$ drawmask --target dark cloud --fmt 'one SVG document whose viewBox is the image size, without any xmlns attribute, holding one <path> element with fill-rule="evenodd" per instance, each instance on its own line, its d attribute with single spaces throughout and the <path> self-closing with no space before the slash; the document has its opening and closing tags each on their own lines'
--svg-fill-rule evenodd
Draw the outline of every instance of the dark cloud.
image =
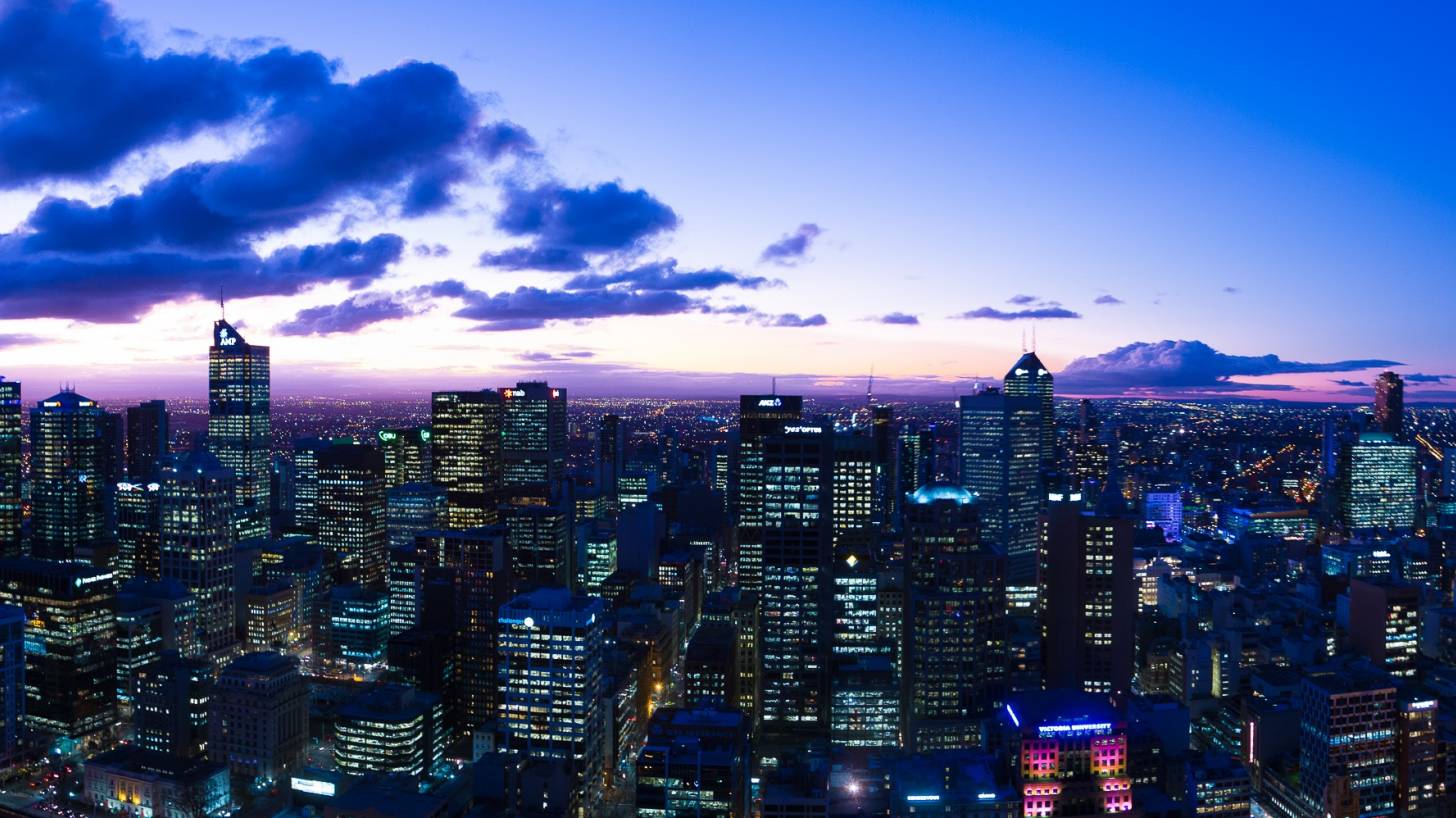
<svg viewBox="0 0 1456 818">
<path fill-rule="evenodd" d="M 1130 392 L 1190 393 L 1288 389 L 1277 385 L 1253 384 L 1233 380 L 1237 376 L 1253 377 L 1286 374 L 1347 372 L 1396 365 L 1397 362 L 1374 359 L 1316 363 L 1284 360 L 1275 355 L 1241 356 L 1221 353 L 1200 341 L 1164 340 L 1157 342 L 1140 342 L 1127 345 L 1097 356 L 1077 358 L 1056 376 L 1058 387 L 1073 393 L 1096 394 L 1118 394 Z"/>
<path fill-rule="evenodd" d="M 157 303 L 218 297 L 220 289 L 230 298 L 293 295 L 323 283 L 344 282 L 357 290 L 378 279 L 403 254 L 404 240 L 395 234 L 382 234 L 363 242 L 348 238 L 329 244 L 282 248 L 263 259 L 249 252 L 200 256 L 181 252 L 145 251 L 79 257 L 47 253 L 15 262 L 0 248 L 0 318 L 55 317 L 109 323 L 136 321 Z"/>
<path fill-rule="evenodd" d="M 1229 294 L 1236 294 L 1240 292 L 1240 288 L 1232 286 L 1226 286 L 1222 288 L 1222 292 Z"/>
<path fill-rule="evenodd" d="M 481 130 L 478 143 L 480 152 L 488 161 L 494 162 L 508 156 L 532 157 L 539 156 L 540 151 L 536 141 L 525 128 L 507 120 L 502 120 L 484 126 Z"/>
<path fill-rule="evenodd" d="M 115 17 L 107 4 L 94 1 L 17 0 L 0 6 L 0 101 L 7 113 L 0 120 L 0 187 L 59 177 L 83 178 L 100 175 L 129 153 L 158 143 L 185 138 L 209 126 L 224 124 L 260 109 L 293 107 L 328 85 L 332 67 L 320 54 L 279 48 L 243 61 L 206 53 L 146 56 L 131 33 Z"/>
<path fill-rule="evenodd" d="M 1401 375 L 1405 382 L 1418 384 L 1427 383 L 1442 383 L 1446 380 L 1456 378 L 1456 376 L 1445 374 L 1408 373 Z"/>
<path fill-rule="evenodd" d="M 480 331 L 507 331 L 539 328 L 552 321 L 581 321 L 620 316 L 654 316 L 678 314 L 698 310 L 702 305 L 696 300 L 676 291 L 591 290 L 576 291 L 554 290 L 522 286 L 514 290 L 492 294 L 471 289 L 458 281 L 450 280 L 424 288 L 429 295 L 460 298 L 465 304 L 452 315 L 481 323 L 472 329 Z"/>
<path fill-rule="evenodd" d="M 792 233 L 786 234 L 779 240 L 771 244 L 761 252 L 760 261 L 786 266 L 793 266 L 806 259 L 813 242 L 824 231 L 817 224 L 806 223 L 801 225 Z"/>
<path fill-rule="evenodd" d="M 1371 384 L 1362 381 L 1346 379 L 1331 379 L 1331 383 L 1342 386 L 1356 388 L 1362 388 L 1366 389 L 1371 388 Z"/>
<path fill-rule="evenodd" d="M 1039 300 L 1036 296 L 1027 294 L 1017 294 L 1007 299 L 1007 304 L 1020 305 L 1026 305 L 1034 303 Z"/>
<path fill-rule="evenodd" d="M 1104 294 L 1099 296 L 1094 300 L 1094 304 L 1101 305 L 1120 305 L 1126 303 L 1121 299 L 1109 294 Z"/>
<path fill-rule="evenodd" d="M 628 190 L 615 181 L 586 187 L 569 187 L 554 181 L 530 187 L 507 185 L 503 208 L 494 221 L 497 227 L 511 236 L 530 238 L 531 244 L 481 256 L 482 266 L 567 272 L 584 271 L 589 265 L 588 256 L 634 252 L 642 249 L 650 239 L 678 227 L 676 212 L 644 190 Z"/>
<path fill-rule="evenodd" d="M 892 312 L 875 318 L 879 323 L 893 325 L 917 325 L 920 323 L 917 315 L 900 312 Z"/>
<path fill-rule="evenodd" d="M 727 286 L 755 289 L 782 283 L 758 276 L 745 276 L 722 269 L 678 270 L 676 259 L 669 259 L 606 273 L 590 273 L 578 275 L 568 280 L 562 287 L 569 290 L 601 289 L 612 285 L 624 285 L 631 289 L 646 290 L 709 290 Z"/>
<path fill-rule="evenodd" d="M 987 319 L 1007 321 L 1012 320 L 1037 319 L 1078 319 L 1082 317 L 1079 313 L 1057 306 L 1044 306 L 1012 311 L 1005 311 L 992 307 L 986 306 L 959 314 L 953 317 L 964 319 Z"/>
<path fill-rule="evenodd" d="M 364 327 L 384 321 L 404 318 L 417 314 L 419 309 L 387 293 L 364 293 L 347 298 L 338 304 L 318 306 L 299 311 L 294 318 L 277 326 L 275 331 L 283 335 L 324 335 L 355 332 Z"/>
</svg>

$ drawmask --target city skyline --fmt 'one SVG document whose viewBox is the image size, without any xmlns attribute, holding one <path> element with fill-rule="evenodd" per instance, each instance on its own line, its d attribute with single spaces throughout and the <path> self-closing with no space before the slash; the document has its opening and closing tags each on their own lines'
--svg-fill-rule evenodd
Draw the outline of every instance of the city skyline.
<svg viewBox="0 0 1456 818">
<path fill-rule="evenodd" d="M 1449 261 L 1453 171 L 1437 139 L 1450 115 L 1436 89 L 1451 72 L 1421 48 L 1447 21 L 1329 15 L 1317 32 L 1275 14 L 1247 23 L 1155 13 L 1138 32 L 1108 21 L 1019 10 L 931 6 L 906 15 L 871 5 L 826 18 L 796 9 L 768 28 L 743 7 L 688 21 L 669 7 L 634 6 L 618 12 L 421 5 L 409 15 L 382 5 L 336 33 L 329 4 L 261 4 L 242 11 L 142 0 L 114 5 L 15 3 L 0 18 L 0 35 L 22 58 L 0 73 L 27 112 L 0 129 L 0 374 L 30 384 L 70 382 L 95 398 L 136 394 L 138 382 L 167 397 L 201 396 L 206 385 L 195 355 L 225 296 L 231 322 L 274 352 L 278 395 L 391 395 L 547 378 L 583 396 L 724 397 L 768 388 L 825 396 L 862 394 L 871 369 L 883 396 L 949 397 L 999 377 L 1033 337 L 1063 396 L 1251 397 L 1365 403 L 1381 369 L 1401 372 L 1410 404 L 1451 400 L 1439 316 L 1453 306 L 1438 282 Z M 1310 71 L 1304 59 L 1362 35 L 1375 46 L 1326 75 Z M 1206 47 L 1176 54 L 1157 39 L 1202 26 Z M 1288 46 L 1231 70 L 1219 60 L 1269 40 Z M 560 44 L 549 67 L 531 58 L 530 45 L 549 30 Z M 1418 115 L 1385 98 L 1397 78 L 1402 99 L 1423 101 Z M 147 104 L 136 89 L 165 89 L 166 103 Z M 72 93 L 98 68 L 113 80 Z M 1343 109 L 1318 104 L 1339 91 Z"/>
</svg>

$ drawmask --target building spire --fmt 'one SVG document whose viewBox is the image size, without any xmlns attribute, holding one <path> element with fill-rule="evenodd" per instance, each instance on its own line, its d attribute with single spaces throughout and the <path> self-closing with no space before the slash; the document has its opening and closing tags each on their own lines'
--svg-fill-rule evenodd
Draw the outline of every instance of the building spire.
<svg viewBox="0 0 1456 818">
<path fill-rule="evenodd" d="M 225 302 L 225 289 L 224 285 L 219 285 L 219 298 L 220 316 L 223 321 L 226 321 Z"/>
</svg>

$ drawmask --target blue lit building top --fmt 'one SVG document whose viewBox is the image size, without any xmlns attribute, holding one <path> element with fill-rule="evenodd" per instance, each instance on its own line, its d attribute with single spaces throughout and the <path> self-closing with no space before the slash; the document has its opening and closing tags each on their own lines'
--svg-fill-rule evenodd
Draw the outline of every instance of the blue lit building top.
<svg viewBox="0 0 1456 818">
<path fill-rule="evenodd" d="M 928 484 L 918 489 L 910 495 L 910 501 L 915 504 L 926 505 L 939 501 L 950 501 L 960 505 L 970 504 L 976 501 L 977 495 L 959 486 L 951 484 Z"/>
</svg>

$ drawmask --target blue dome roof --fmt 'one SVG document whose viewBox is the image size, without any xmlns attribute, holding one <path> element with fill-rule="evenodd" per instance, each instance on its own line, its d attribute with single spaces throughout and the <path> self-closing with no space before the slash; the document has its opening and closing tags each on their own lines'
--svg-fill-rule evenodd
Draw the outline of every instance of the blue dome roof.
<svg viewBox="0 0 1456 818">
<path fill-rule="evenodd" d="M 916 490 L 911 496 L 911 501 L 916 504 L 928 504 L 938 501 L 948 500 L 961 504 L 968 504 L 975 501 L 976 495 L 959 486 L 948 484 L 928 484 Z"/>
</svg>

